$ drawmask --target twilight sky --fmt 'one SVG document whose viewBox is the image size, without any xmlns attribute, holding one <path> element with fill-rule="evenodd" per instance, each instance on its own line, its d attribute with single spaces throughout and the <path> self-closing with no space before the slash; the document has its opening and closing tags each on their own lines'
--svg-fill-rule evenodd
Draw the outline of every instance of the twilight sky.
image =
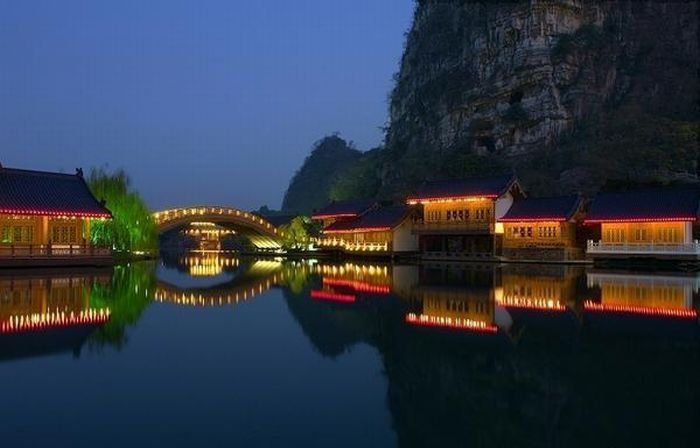
<svg viewBox="0 0 700 448">
<path fill-rule="evenodd" d="M 76 167 L 106 166 L 126 169 L 152 208 L 200 203 L 253 208 L 266 204 L 277 209 L 289 180 L 318 138 L 336 131 L 365 151 L 381 142 L 392 75 L 396 72 L 413 8 L 412 0 L 43 0 L 0 0 L 0 163 L 12 167 L 73 172 Z"/>
</svg>

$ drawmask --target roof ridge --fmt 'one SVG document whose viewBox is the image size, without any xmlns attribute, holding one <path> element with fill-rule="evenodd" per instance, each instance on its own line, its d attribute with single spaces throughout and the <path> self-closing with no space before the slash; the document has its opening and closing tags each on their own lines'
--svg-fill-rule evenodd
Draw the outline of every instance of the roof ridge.
<svg viewBox="0 0 700 448">
<path fill-rule="evenodd" d="M 61 177 L 70 177 L 83 178 L 77 173 L 64 173 L 52 171 L 36 170 L 17 168 L 12 168 L 0 165 L 0 173 L 7 172 L 12 172 L 20 174 L 52 176 Z"/>
</svg>

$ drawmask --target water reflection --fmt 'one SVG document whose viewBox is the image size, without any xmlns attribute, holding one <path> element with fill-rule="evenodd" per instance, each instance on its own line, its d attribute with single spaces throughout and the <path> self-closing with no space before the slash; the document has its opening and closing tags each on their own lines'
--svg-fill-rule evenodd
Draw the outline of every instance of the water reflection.
<svg viewBox="0 0 700 448">
<path fill-rule="evenodd" d="M 101 288 L 110 281 L 111 271 L 97 271 L 67 272 L 59 270 L 40 273 L 29 271 L 9 271 L 0 276 L 0 359 L 8 359 L 39 355 L 63 351 L 71 351 L 77 354 L 88 336 L 108 321 L 112 310 L 92 296 L 93 290 Z"/>
<path fill-rule="evenodd" d="M 243 334 L 251 341 L 278 332 L 281 338 L 291 337 L 293 328 L 302 330 L 306 343 L 330 363 L 323 366 L 328 375 L 345 376 L 336 363 L 358 347 L 369 347 L 379 355 L 392 427 L 400 446 L 540 446 L 643 445 L 689 441 L 697 419 L 700 372 L 698 316 L 699 274 L 606 272 L 561 265 L 478 265 L 456 264 L 396 265 L 357 262 L 253 260 L 222 254 L 200 254 L 116 267 L 105 272 L 2 273 L 0 281 L 0 361 L 66 351 L 78 354 L 86 346 L 101 354 L 108 348 L 129 349 L 129 333 L 140 326 L 145 312 L 172 318 L 167 310 L 177 310 L 179 319 L 201 320 L 210 313 L 224 313 L 238 303 L 278 296 L 292 327 L 278 320 L 270 329 L 263 328 L 271 316 L 247 307 L 247 316 L 263 334 Z M 200 341 L 208 352 L 225 356 L 228 347 L 227 334 L 216 340 Z M 246 352 L 236 352 L 241 358 L 280 357 L 285 353 L 258 353 L 257 342 L 249 342 Z M 316 401 L 325 399 L 314 395 L 316 384 L 293 383 Z M 189 372 L 202 377 L 193 383 L 206 387 L 207 372 Z M 56 312 L 74 319 L 55 320 Z M 220 412 L 236 407 L 236 403 L 227 403 Z M 366 410 L 358 406 L 353 412 L 361 416 Z M 309 422 L 297 421 L 293 423 L 303 428 Z M 169 332 L 181 331 L 175 324 Z"/>
</svg>

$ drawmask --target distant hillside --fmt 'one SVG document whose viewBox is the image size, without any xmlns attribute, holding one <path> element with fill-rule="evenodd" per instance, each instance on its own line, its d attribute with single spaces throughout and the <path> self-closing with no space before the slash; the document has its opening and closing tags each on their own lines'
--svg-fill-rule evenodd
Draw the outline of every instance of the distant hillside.
<svg viewBox="0 0 700 448">
<path fill-rule="evenodd" d="M 281 210 L 286 213 L 308 213 L 327 204 L 330 199 L 330 190 L 340 175 L 357 162 L 362 156 L 361 152 L 353 148 L 343 139 L 333 134 L 316 142 L 312 151 L 292 179 L 284 198 Z"/>
<path fill-rule="evenodd" d="M 427 179 L 516 171 L 529 191 L 538 194 L 579 192 L 592 193 L 608 185 L 630 185 L 650 183 L 698 182 L 700 123 L 700 99 L 698 29 L 699 1 L 625 0 L 610 1 L 554 0 L 502 1 L 418 0 L 393 91 L 390 96 L 389 125 L 383 149 L 369 152 L 339 178 L 330 191 L 335 199 L 374 196 L 385 198 L 399 197 Z"/>
</svg>

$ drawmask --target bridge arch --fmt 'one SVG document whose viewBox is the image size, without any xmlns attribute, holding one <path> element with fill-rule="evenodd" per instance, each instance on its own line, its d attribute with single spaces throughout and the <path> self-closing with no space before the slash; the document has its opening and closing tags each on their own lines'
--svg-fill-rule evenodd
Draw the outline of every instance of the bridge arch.
<svg viewBox="0 0 700 448">
<path fill-rule="evenodd" d="M 265 219 L 253 213 L 230 207 L 208 206 L 197 206 L 164 210 L 153 213 L 153 218 L 160 234 L 196 222 L 210 222 L 231 228 L 241 235 L 248 238 L 257 249 L 277 249 L 281 248 L 280 230 L 275 226 Z"/>
</svg>

